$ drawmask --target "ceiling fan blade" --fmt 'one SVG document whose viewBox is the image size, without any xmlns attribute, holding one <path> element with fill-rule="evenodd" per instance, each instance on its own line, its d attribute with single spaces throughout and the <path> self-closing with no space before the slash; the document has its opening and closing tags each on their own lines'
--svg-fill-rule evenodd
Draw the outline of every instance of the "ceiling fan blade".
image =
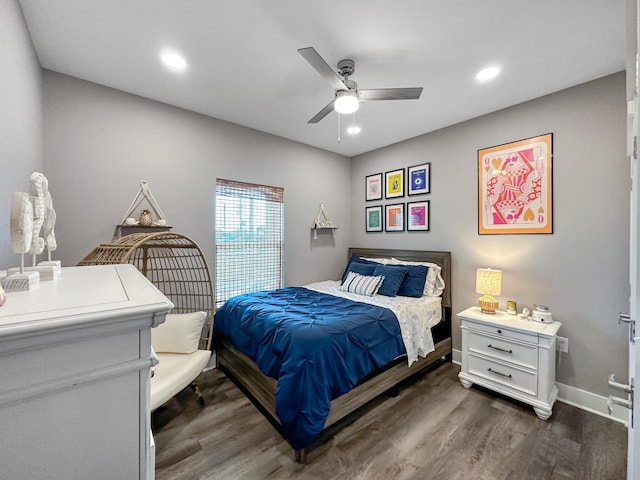
<svg viewBox="0 0 640 480">
<path fill-rule="evenodd" d="M 349 90 L 343 82 L 341 78 L 337 74 L 318 53 L 313 47 L 302 48 L 297 50 L 321 76 L 336 90 Z"/>
<path fill-rule="evenodd" d="M 372 89 L 362 89 L 358 90 L 358 96 L 360 101 L 387 100 L 402 100 L 417 99 L 420 97 L 423 87 L 414 87 L 410 88 L 394 88 Z"/>
<path fill-rule="evenodd" d="M 319 112 L 312 118 L 306 123 L 317 123 L 334 110 L 334 101 L 332 101 L 328 104 Z"/>
</svg>

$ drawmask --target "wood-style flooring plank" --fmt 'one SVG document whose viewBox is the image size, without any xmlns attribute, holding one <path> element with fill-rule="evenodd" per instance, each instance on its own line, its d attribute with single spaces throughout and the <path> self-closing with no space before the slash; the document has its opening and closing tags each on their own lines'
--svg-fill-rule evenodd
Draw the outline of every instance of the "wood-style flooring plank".
<svg viewBox="0 0 640 480">
<path fill-rule="evenodd" d="M 626 477 L 626 430 L 623 425 L 556 401 L 552 417 L 547 421 L 540 420 L 529 406 L 478 387 L 464 389 L 457 380 L 458 366 L 448 363 L 404 384 L 396 397 L 379 397 L 339 425 L 335 432 L 308 453 L 308 465 L 295 464 L 293 451 L 272 426 L 222 372 L 214 370 L 201 374 L 198 382 L 207 404 L 201 408 L 191 390 L 185 390 L 151 416 L 156 448 L 156 480 L 270 479 L 329 480 L 333 479 L 372 480 L 431 480 L 467 479 L 482 480 L 578 479 L 619 480 Z"/>
</svg>

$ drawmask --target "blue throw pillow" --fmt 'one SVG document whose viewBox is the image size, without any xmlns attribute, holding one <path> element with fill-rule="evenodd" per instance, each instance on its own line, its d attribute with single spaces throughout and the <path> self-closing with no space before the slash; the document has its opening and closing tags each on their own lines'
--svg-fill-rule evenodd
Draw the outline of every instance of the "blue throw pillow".
<svg viewBox="0 0 640 480">
<path fill-rule="evenodd" d="M 347 272 L 354 272 L 366 276 L 371 276 L 377 266 L 358 262 L 354 262 L 350 264 Z"/>
<path fill-rule="evenodd" d="M 429 267 L 420 265 L 387 265 L 388 267 L 397 268 L 407 268 L 407 273 L 402 282 L 399 289 L 395 295 L 419 298 L 423 296 L 426 279 Z"/>
<path fill-rule="evenodd" d="M 382 275 L 384 279 L 377 293 L 386 296 L 395 297 L 404 279 L 408 272 L 408 268 L 397 268 L 397 266 L 389 266 L 380 264 L 374 267 L 373 275 L 378 276 Z"/>
<path fill-rule="evenodd" d="M 366 264 L 376 266 L 376 265 L 380 265 L 380 263 L 363 259 L 356 255 L 352 255 L 349 260 L 342 275 L 341 279 L 341 283 L 344 283 L 345 280 L 348 272 L 350 271 L 350 266 L 354 263 Z"/>
</svg>

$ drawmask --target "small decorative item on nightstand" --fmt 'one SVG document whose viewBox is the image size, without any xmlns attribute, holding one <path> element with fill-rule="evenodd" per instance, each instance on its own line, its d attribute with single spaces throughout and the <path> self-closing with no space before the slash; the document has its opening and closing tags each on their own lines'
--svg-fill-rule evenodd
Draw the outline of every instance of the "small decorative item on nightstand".
<svg viewBox="0 0 640 480">
<path fill-rule="evenodd" d="M 484 295 L 478 300 L 478 304 L 481 309 L 482 313 L 494 314 L 498 308 L 499 303 L 492 295 L 500 295 L 501 291 L 501 281 L 502 271 L 488 268 L 486 269 L 477 269 L 476 280 L 476 292 Z"/>
</svg>

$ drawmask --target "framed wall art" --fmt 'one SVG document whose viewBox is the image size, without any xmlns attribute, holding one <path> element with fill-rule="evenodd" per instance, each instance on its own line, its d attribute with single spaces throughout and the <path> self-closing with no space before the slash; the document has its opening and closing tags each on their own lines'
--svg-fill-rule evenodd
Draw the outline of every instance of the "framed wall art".
<svg viewBox="0 0 640 480">
<path fill-rule="evenodd" d="M 366 201 L 381 200 L 383 194 L 382 177 L 382 173 L 376 173 L 378 174 L 369 175 L 365 177 L 365 197 Z"/>
<path fill-rule="evenodd" d="M 399 204 L 385 205 L 385 231 L 390 232 L 404 231 L 404 204 L 403 203 Z"/>
<path fill-rule="evenodd" d="M 382 232 L 383 228 L 382 205 L 366 207 L 366 232 Z"/>
<path fill-rule="evenodd" d="M 407 202 L 407 231 L 429 231 L 429 215 L 430 201 L 411 202 Z"/>
<path fill-rule="evenodd" d="M 404 196 L 404 168 L 400 169 L 394 170 L 385 173 L 385 198 L 396 198 Z"/>
<path fill-rule="evenodd" d="M 553 234 L 552 187 L 552 147 L 553 133 L 543 135 L 505 144 L 478 150 L 478 234 Z"/>
<path fill-rule="evenodd" d="M 417 195 L 430 193 L 430 163 L 424 163 L 426 164 L 417 165 L 407 168 L 408 191 L 408 195 Z"/>
</svg>

